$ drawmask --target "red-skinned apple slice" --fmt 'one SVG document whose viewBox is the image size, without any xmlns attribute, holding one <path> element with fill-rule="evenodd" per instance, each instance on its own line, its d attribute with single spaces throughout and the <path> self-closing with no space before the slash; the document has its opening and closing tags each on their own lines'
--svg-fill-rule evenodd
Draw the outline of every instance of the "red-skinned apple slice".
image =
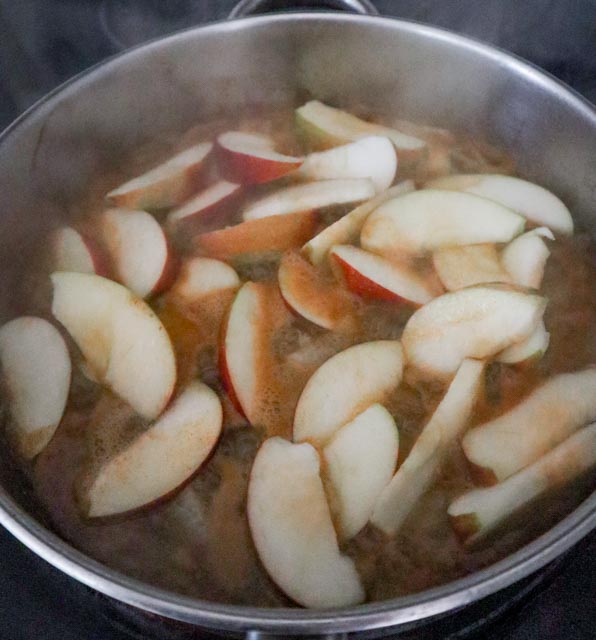
<svg viewBox="0 0 596 640">
<path fill-rule="evenodd" d="M 419 436 L 408 456 L 379 496 L 374 506 L 371 518 L 371 522 L 390 536 L 396 532 L 437 476 L 446 453 L 467 427 L 472 412 L 482 388 L 484 365 L 481 361 L 466 359 L 462 363 L 441 402 Z"/>
<path fill-rule="evenodd" d="M 394 472 L 397 461 L 399 441 L 398 431 L 394 420 L 390 413 L 380 404 L 374 404 L 338 430 L 324 450 L 325 469 L 334 499 L 330 501 L 332 506 L 337 505 L 335 509 L 341 537 L 345 540 L 352 538 L 365 526 L 372 512 L 376 499 L 389 482 Z"/>
<path fill-rule="evenodd" d="M 52 312 L 56 318 L 67 330 L 80 349 L 94 378 L 106 385 L 127 402 L 140 414 L 149 419 L 154 419 L 161 413 L 169 401 L 176 383 L 176 365 L 172 345 L 161 323 L 149 306 L 123 286 L 96 275 L 67 272 L 55 272 L 51 277 L 54 287 Z"/>
<path fill-rule="evenodd" d="M 65 342 L 58 330 L 44 319 L 26 316 L 12 320 L 0 328 L 0 362 L 2 366 L 2 381 L 5 388 L 18 448 L 25 458 L 32 459 L 48 444 L 60 422 L 65 408 L 71 380 L 71 363 Z"/>
<path fill-rule="evenodd" d="M 374 136 L 368 136 L 354 142 L 324 151 L 309 154 L 298 171 L 298 175 L 311 180 L 345 179 L 354 178 L 369 178 L 373 183 L 378 194 L 390 187 L 395 177 L 397 169 L 397 156 L 394 147 L 388 137 Z"/>
<path fill-rule="evenodd" d="M 187 260 L 183 263 L 177 279 L 171 289 L 170 294 L 180 300 L 192 303 L 216 292 L 238 288 L 241 282 L 234 269 L 224 262 L 210 258 L 196 257 Z"/>
<path fill-rule="evenodd" d="M 568 209 L 559 198 L 549 191 L 538 185 L 512 176 L 483 174 L 460 175 L 446 176 L 433 181 L 427 185 L 434 189 L 450 189 L 474 194 L 495 201 L 512 210 L 517 212 L 535 224 L 546 226 L 556 232 L 568 235 L 573 234 L 573 220 Z"/>
<path fill-rule="evenodd" d="M 117 207 L 132 209 L 160 209 L 175 206 L 188 199 L 195 191 L 206 160 L 213 147 L 212 143 L 201 143 L 183 151 L 146 173 L 124 184 L 107 194 L 107 199 Z"/>
<path fill-rule="evenodd" d="M 181 225 L 191 224 L 198 221 L 218 215 L 232 203 L 233 203 L 240 192 L 241 186 L 236 183 L 220 180 L 211 185 L 192 198 L 177 208 L 171 210 L 167 217 L 167 225 L 172 228 Z"/>
<path fill-rule="evenodd" d="M 550 379 L 534 391 L 511 410 L 491 421 L 470 430 L 463 439 L 463 449 L 478 478 L 488 484 L 503 480 L 535 461 L 578 429 L 596 418 L 596 369 L 592 368 L 580 372 L 561 374 Z"/>
<path fill-rule="evenodd" d="M 506 364 L 524 365 L 538 361 L 544 355 L 548 348 L 550 340 L 550 335 L 545 326 L 544 321 L 541 321 L 531 335 L 525 340 L 517 344 L 512 345 L 499 354 L 496 359 L 499 362 Z"/>
<path fill-rule="evenodd" d="M 193 476 L 210 454 L 220 435 L 222 424 L 222 410 L 220 401 L 215 392 L 205 385 L 195 381 L 190 384 L 159 419 L 122 451 L 102 466 L 87 495 L 88 509 L 87 515 L 92 518 L 110 516 L 131 511 L 153 503 L 170 495 Z"/>
<path fill-rule="evenodd" d="M 457 498 L 449 507 L 448 512 L 452 526 L 459 538 L 466 544 L 472 544 L 483 538 L 508 517 L 545 492 L 570 482 L 592 468 L 596 465 L 596 423 L 578 431 L 535 462 L 499 484 L 489 488 L 475 489 Z"/>
<path fill-rule="evenodd" d="M 60 271 L 70 271 L 102 275 L 107 275 L 107 267 L 105 258 L 99 246 L 89 238 L 80 233 L 72 227 L 62 227 L 56 231 L 53 237 L 53 269 Z"/>
<path fill-rule="evenodd" d="M 375 402 L 382 402 L 401 382 L 403 367 L 403 356 L 401 344 L 397 341 L 374 341 L 355 345 L 333 356 L 315 371 L 304 388 L 297 404 L 294 421 L 293 438 L 295 442 L 308 441 L 318 446 L 324 446 L 339 428 L 356 417 L 361 412 Z"/>
<path fill-rule="evenodd" d="M 216 147 L 220 168 L 223 174 L 229 179 L 242 184 L 254 184 L 268 182 L 283 176 L 301 166 L 304 158 L 285 155 L 275 151 L 273 140 L 263 135 L 236 131 L 229 131 L 218 136 Z"/>
<path fill-rule="evenodd" d="M 175 261 L 165 233 L 153 216 L 146 212 L 123 209 L 109 209 L 103 214 L 102 223 L 103 237 L 113 261 L 118 281 L 142 298 L 158 293 L 171 284 L 175 269 Z"/>
<path fill-rule="evenodd" d="M 364 178 L 359 179 L 346 179 L 326 180 L 287 187 L 274 192 L 249 206 L 242 215 L 245 221 L 274 216 L 287 215 L 301 211 L 318 209 L 333 205 L 346 204 L 369 199 L 375 195 L 375 188 L 371 180 Z"/>
<path fill-rule="evenodd" d="M 441 289 L 436 287 L 433 282 L 427 281 L 421 277 L 408 265 L 391 262 L 379 256 L 350 245 L 341 245 L 333 248 L 330 253 L 331 258 L 340 266 L 348 288 L 353 292 L 365 297 L 396 302 L 404 302 L 408 304 L 423 305 L 441 293 Z"/>
<path fill-rule="evenodd" d="M 551 240 L 555 239 L 551 231 L 545 227 L 541 227 L 530 231 L 516 238 L 503 249 L 501 257 L 504 268 L 509 274 L 513 282 L 522 286 L 539 289 L 541 285 L 547 260 L 551 252 L 542 238 L 547 238 Z"/>
<path fill-rule="evenodd" d="M 368 217 L 362 229 L 361 244 L 364 249 L 397 258 L 408 255 L 419 255 L 448 246 L 487 243 L 508 242 L 524 230 L 524 218 L 499 204 L 476 195 L 451 191 L 426 189 L 407 194 L 384 203 Z"/>
<path fill-rule="evenodd" d="M 523 341 L 531 335 L 541 321 L 546 305 L 546 300 L 540 296 L 503 285 L 478 285 L 445 294 L 433 300 L 415 312 L 408 321 L 402 335 L 402 342 L 407 363 L 417 375 L 426 378 L 448 379 L 454 374 L 465 358 L 483 359 L 492 357 L 511 345 Z"/>
<path fill-rule="evenodd" d="M 340 552 L 321 478 L 319 457 L 315 449 L 308 444 L 293 444 L 275 436 L 265 441 L 257 453 L 251 472 L 248 490 L 247 507 L 248 519 L 253 540 L 260 559 L 271 578 L 291 599 L 306 607 L 323 608 L 346 606 L 364 601 L 364 591 L 352 560 Z"/>
<path fill-rule="evenodd" d="M 433 253 L 433 265 L 438 276 L 445 288 L 451 291 L 478 284 L 494 282 L 511 283 L 511 278 L 501 264 L 498 253 L 494 244 L 476 244 L 441 248 Z"/>
</svg>

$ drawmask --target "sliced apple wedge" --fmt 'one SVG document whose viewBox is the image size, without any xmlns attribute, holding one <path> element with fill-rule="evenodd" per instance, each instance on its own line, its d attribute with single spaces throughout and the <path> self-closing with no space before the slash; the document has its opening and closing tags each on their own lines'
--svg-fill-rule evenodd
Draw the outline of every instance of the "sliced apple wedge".
<svg viewBox="0 0 596 640">
<path fill-rule="evenodd" d="M 52 239 L 53 259 L 54 270 L 63 271 L 70 271 L 102 275 L 107 275 L 108 270 L 105 258 L 99 246 L 89 238 L 80 233 L 72 227 L 62 227 L 55 232 Z"/>
<path fill-rule="evenodd" d="M 511 345 L 523 341 L 531 335 L 541 321 L 546 305 L 546 300 L 540 296 L 503 285 L 480 285 L 445 294 L 435 299 L 416 311 L 408 321 L 402 335 L 402 342 L 407 363 L 420 377 L 446 379 L 454 374 L 465 358 L 489 359 Z"/>
<path fill-rule="evenodd" d="M 161 323 L 149 306 L 123 286 L 96 275 L 67 272 L 56 272 L 51 275 L 54 288 L 52 312 L 55 317 L 67 330 L 82 352 L 92 376 L 106 385 L 127 402 L 140 414 L 149 419 L 154 419 L 161 413 L 169 401 L 176 381 L 176 365 L 172 345 Z"/>
<path fill-rule="evenodd" d="M 247 221 L 234 226 L 228 227 L 199 235 L 194 242 L 198 251 L 212 257 L 224 260 L 247 253 L 256 253 L 268 251 L 283 251 L 300 246 L 314 234 L 316 227 L 316 214 L 312 211 L 303 211 L 279 217 L 275 216 Z"/>
<path fill-rule="evenodd" d="M 507 242 L 523 231 L 525 222 L 524 218 L 501 205 L 476 195 L 443 190 L 423 190 L 410 193 L 384 203 L 368 217 L 362 229 L 361 244 L 363 248 L 373 252 L 393 256 L 424 254 L 447 246 Z"/>
<path fill-rule="evenodd" d="M 192 303 L 219 291 L 234 289 L 240 287 L 241 281 L 233 268 L 224 262 L 215 259 L 198 257 L 185 260 L 180 270 L 178 277 L 170 290 L 170 294 L 180 300 Z"/>
<path fill-rule="evenodd" d="M 551 231 L 545 227 L 541 227 L 530 231 L 516 238 L 503 249 L 501 257 L 504 268 L 509 274 L 513 282 L 522 286 L 539 289 L 541 285 L 547 260 L 551 252 L 542 238 L 555 239 Z"/>
<path fill-rule="evenodd" d="M 544 321 L 541 321 L 531 335 L 525 340 L 519 343 L 512 345 L 496 356 L 496 361 L 506 364 L 526 364 L 537 361 L 544 355 L 548 348 L 550 340 L 550 335 L 545 326 Z"/>
<path fill-rule="evenodd" d="M 160 418 L 127 447 L 101 467 L 87 495 L 88 509 L 87 514 L 90 518 L 111 516 L 131 511 L 153 503 L 170 495 L 192 477 L 211 453 L 220 435 L 222 426 L 222 409 L 220 401 L 215 392 L 205 385 L 196 381 L 191 383 Z"/>
<path fill-rule="evenodd" d="M 477 244 L 469 245 L 446 247 L 433 252 L 433 265 L 439 278 L 446 289 L 452 291 L 477 284 L 496 282 L 511 283 L 511 278 L 501 264 L 497 250 L 494 244 Z"/>
<path fill-rule="evenodd" d="M 488 484 L 503 480 L 535 461 L 578 429 L 596 419 L 596 368 L 591 368 L 583 371 L 558 375 L 545 382 L 511 410 L 493 420 L 470 430 L 463 439 L 463 449 L 478 478 Z"/>
<path fill-rule="evenodd" d="M 293 444 L 275 436 L 265 441 L 258 451 L 250 475 L 247 503 L 248 520 L 253 540 L 260 559 L 271 578 L 291 599 L 306 607 L 319 608 L 339 607 L 356 604 L 364 600 L 364 591 L 352 560 L 340 552 L 321 478 L 319 457 L 315 449 L 308 444 Z"/>
<path fill-rule="evenodd" d="M 26 316 L 12 320 L 0 328 L 0 363 L 2 367 L 2 381 L 7 394 L 7 401 L 12 418 L 17 446 L 23 456 L 29 460 L 42 451 L 51 439 L 61 420 L 65 408 L 71 380 L 71 363 L 65 342 L 58 330 L 45 319 Z"/>
<path fill-rule="evenodd" d="M 405 180 L 383 192 L 366 202 L 360 205 L 323 230 L 303 246 L 302 250 L 313 265 L 318 266 L 325 260 L 332 247 L 336 245 L 349 244 L 357 240 L 364 222 L 373 211 L 385 201 L 415 190 L 415 183 L 411 180 Z"/>
<path fill-rule="evenodd" d="M 401 344 L 397 341 L 373 341 L 353 346 L 333 356 L 315 371 L 304 388 L 297 404 L 294 421 L 293 438 L 295 442 L 308 441 L 318 446 L 324 446 L 338 429 L 375 402 L 382 402 L 401 382 L 403 367 L 403 357 Z"/>
<path fill-rule="evenodd" d="M 508 517 L 545 492 L 571 482 L 576 478 L 596 465 L 596 422 L 578 431 L 535 462 L 499 484 L 492 487 L 472 490 L 456 499 L 449 507 L 448 512 L 452 526 L 461 541 L 467 544 L 472 544 L 484 537 Z"/>
<path fill-rule="evenodd" d="M 549 191 L 538 185 L 512 176 L 483 174 L 468 174 L 448 176 L 437 179 L 426 185 L 434 189 L 450 189 L 474 194 L 495 201 L 512 210 L 517 212 L 535 224 L 543 225 L 556 232 L 570 236 L 573 232 L 573 220 L 568 209 L 559 198 Z"/>
<path fill-rule="evenodd" d="M 172 228 L 189 223 L 193 223 L 206 218 L 210 218 L 220 213 L 234 202 L 241 190 L 241 185 L 223 180 L 219 180 L 177 208 L 171 210 L 167 217 L 167 225 Z"/>
<path fill-rule="evenodd" d="M 435 287 L 433 283 L 422 278 L 408 265 L 391 262 L 379 256 L 350 245 L 341 245 L 333 248 L 330 253 L 331 258 L 340 266 L 348 288 L 353 292 L 359 295 L 370 298 L 417 305 L 424 305 L 443 291 L 439 288 Z"/>
<path fill-rule="evenodd" d="M 175 262 L 166 236 L 162 228 L 152 215 L 144 211 L 136 211 L 124 209 L 109 209 L 102 216 L 102 229 L 104 241 L 111 255 L 118 281 L 142 298 L 161 292 L 172 282 L 175 269 Z"/>
<path fill-rule="evenodd" d="M 301 166 L 304 158 L 284 155 L 275 151 L 273 140 L 262 135 L 237 131 L 229 131 L 218 136 L 216 147 L 220 168 L 223 174 L 229 179 L 242 184 L 254 184 L 268 182 L 283 176 Z"/>
<path fill-rule="evenodd" d="M 212 143 L 200 143 L 179 153 L 167 161 L 144 174 L 120 186 L 107 194 L 107 199 L 117 207 L 133 209 L 160 209 L 175 206 L 186 200 L 196 191 L 199 177 L 204 167 L 205 162 L 213 147 Z"/>
<path fill-rule="evenodd" d="M 471 414 L 479 396 L 483 381 L 484 363 L 477 360 L 466 359 L 462 363 L 441 402 L 422 431 L 409 454 L 389 483 L 385 487 L 375 503 L 371 518 L 371 522 L 387 534 L 392 535 L 399 529 L 418 501 L 434 481 L 449 447 L 458 439 L 468 426 Z"/>
<path fill-rule="evenodd" d="M 390 187 L 395 177 L 397 169 L 397 156 L 394 147 L 389 138 L 380 136 L 369 136 L 347 144 L 324 151 L 311 153 L 305 159 L 297 173 L 302 177 L 312 180 L 319 180 L 355 178 L 369 178 L 373 183 L 378 194 Z"/>
<path fill-rule="evenodd" d="M 392 477 L 397 461 L 399 440 L 397 427 L 391 414 L 380 404 L 374 404 L 338 430 L 324 449 L 323 456 L 326 463 L 325 467 L 334 498 L 330 504 L 337 504 L 337 517 L 341 537 L 345 540 L 352 538 L 365 526 L 372 512 L 375 502 Z"/>
<path fill-rule="evenodd" d="M 375 187 L 371 180 L 364 178 L 359 179 L 347 179 L 325 180 L 317 182 L 301 184 L 281 189 L 259 200 L 244 210 L 243 217 L 245 221 L 273 216 L 286 215 L 302 211 L 319 209 L 333 205 L 346 204 L 369 199 L 375 195 Z"/>
</svg>

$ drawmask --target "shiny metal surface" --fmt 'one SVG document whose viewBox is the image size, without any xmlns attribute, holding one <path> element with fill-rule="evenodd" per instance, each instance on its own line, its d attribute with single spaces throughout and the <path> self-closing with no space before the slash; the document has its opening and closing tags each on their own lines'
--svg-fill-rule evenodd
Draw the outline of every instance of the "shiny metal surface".
<svg viewBox="0 0 596 640">
<path fill-rule="evenodd" d="M 0 322 L 19 311 L 18 291 L 23 268 L 48 230 L 79 215 L 79 204 L 95 177 L 117 165 L 143 143 L 184 130 L 200 120 L 262 104 L 292 105 L 309 94 L 346 107 L 361 103 L 375 112 L 487 135 L 513 153 L 523 174 L 555 190 L 568 203 L 580 225 L 596 236 L 596 112 L 591 105 L 555 80 L 518 59 L 474 41 L 421 25 L 376 17 L 350 15 L 294 14 L 248 18 L 192 29 L 129 51 L 69 82 L 26 113 L 0 137 Z M 0 465 L 0 522 L 35 553 L 76 579 L 112 597 L 157 614 L 237 634 L 262 632 L 281 635 L 340 634 L 358 630 L 378 630 L 412 623 L 463 606 L 519 580 L 551 561 L 596 526 L 596 493 L 550 531 L 505 560 L 458 581 L 411 596 L 339 610 L 264 609 L 222 605 L 194 600 L 147 585 L 114 571 L 80 553 L 42 525 L 44 513 L 16 468 L 2 453 Z"/>
<path fill-rule="evenodd" d="M 231 19 L 240 18 L 255 14 L 286 9 L 293 9 L 322 8 L 347 11 L 365 15 L 378 15 L 379 13 L 376 7 L 368 0 L 303 0 L 299 1 L 285 0 L 240 0 L 232 10 L 227 18 Z"/>
</svg>

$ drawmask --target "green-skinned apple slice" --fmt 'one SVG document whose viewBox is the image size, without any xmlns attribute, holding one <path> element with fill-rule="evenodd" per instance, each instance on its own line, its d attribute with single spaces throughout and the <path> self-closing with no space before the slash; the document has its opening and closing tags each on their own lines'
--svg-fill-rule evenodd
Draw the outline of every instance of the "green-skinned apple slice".
<svg viewBox="0 0 596 640">
<path fill-rule="evenodd" d="M 550 335 L 545 326 L 544 321 L 541 321 L 531 335 L 525 340 L 517 344 L 512 345 L 496 356 L 496 361 L 506 364 L 517 364 L 515 365 L 528 364 L 540 360 L 547 350 L 550 342 Z"/>
<path fill-rule="evenodd" d="M 487 484 L 502 481 L 531 464 L 578 429 L 596 418 L 596 367 L 579 372 L 560 374 L 548 380 L 508 412 L 486 423 L 471 429 L 465 436 L 462 443 L 464 452 L 478 479 Z"/>
<path fill-rule="evenodd" d="M 540 289 L 546 264 L 550 251 L 543 238 L 555 239 L 551 231 L 545 227 L 541 227 L 530 231 L 516 238 L 503 249 L 501 256 L 502 264 L 514 283 L 523 286 L 536 289 Z"/>
<path fill-rule="evenodd" d="M 511 279 L 508 273 L 503 269 L 495 244 L 478 244 L 446 247 L 433 252 L 433 265 L 438 276 L 445 288 L 451 291 L 478 284 L 496 282 L 510 283 Z"/>
</svg>

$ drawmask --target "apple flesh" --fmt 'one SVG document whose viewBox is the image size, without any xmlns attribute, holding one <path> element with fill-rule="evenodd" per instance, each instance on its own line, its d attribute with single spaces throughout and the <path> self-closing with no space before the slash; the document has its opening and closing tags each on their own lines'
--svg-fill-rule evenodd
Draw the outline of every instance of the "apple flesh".
<svg viewBox="0 0 596 640">
<path fill-rule="evenodd" d="M 183 263 L 177 279 L 171 289 L 170 294 L 177 299 L 189 303 L 193 303 L 199 301 L 209 295 L 222 291 L 239 288 L 241 284 L 239 277 L 233 268 L 224 262 L 211 258 L 195 257 L 187 260 Z"/>
<path fill-rule="evenodd" d="M 364 591 L 352 560 L 340 552 L 321 478 L 319 457 L 315 449 L 308 444 L 293 444 L 275 436 L 265 441 L 258 451 L 250 475 L 247 503 L 248 520 L 253 540 L 259 557 L 272 580 L 293 600 L 305 607 L 318 608 L 342 607 L 356 604 L 364 600 Z"/>
<path fill-rule="evenodd" d="M 427 378 L 450 379 L 465 358 L 491 358 L 511 345 L 523 341 L 531 335 L 541 321 L 546 305 L 546 300 L 540 296 L 503 285 L 478 285 L 445 294 L 433 300 L 415 312 L 408 321 L 402 335 L 402 342 L 407 363 L 420 377 Z"/>
<path fill-rule="evenodd" d="M 167 225 L 171 228 L 192 223 L 209 218 L 210 219 L 230 205 L 234 201 L 241 191 L 241 185 L 223 180 L 219 180 L 205 189 L 189 200 L 185 202 L 180 206 L 170 211 L 167 217 Z"/>
<path fill-rule="evenodd" d="M 65 342 L 58 330 L 45 319 L 26 316 L 12 320 L 0 328 L 0 362 L 2 366 L 2 382 L 6 392 L 8 405 L 12 419 L 17 447 L 24 458 L 31 459 L 41 452 L 52 438 L 62 418 L 66 405 L 71 379 L 71 363 Z"/>
<path fill-rule="evenodd" d="M 363 343 L 351 347 L 333 356 L 315 371 L 304 388 L 298 402 L 294 416 L 293 438 L 295 442 L 309 441 L 317 446 L 324 446 L 340 427 L 352 420 L 365 409 L 375 402 L 382 402 L 401 382 L 403 367 L 403 356 L 401 344 L 397 341 L 388 340 Z"/>
<path fill-rule="evenodd" d="M 506 364 L 513 364 L 520 365 L 532 363 L 537 361 L 544 355 L 548 348 L 550 340 L 550 335 L 545 326 L 544 321 L 541 321 L 531 335 L 525 340 L 519 343 L 512 345 L 499 354 L 496 359 L 499 362 Z"/>
<path fill-rule="evenodd" d="M 423 190 L 407 194 L 384 203 L 368 217 L 362 229 L 361 244 L 363 248 L 376 253 L 384 254 L 397 259 L 403 256 L 424 254 L 447 246 L 507 242 L 523 231 L 525 221 L 521 216 L 497 203 L 475 195 L 442 190 Z"/>
<path fill-rule="evenodd" d="M 478 477 L 488 483 L 504 480 L 534 462 L 581 427 L 596 419 L 596 368 L 578 372 L 561 374 L 551 378 L 535 390 L 525 399 L 508 412 L 484 424 L 470 430 L 463 439 L 463 450 Z"/>
<path fill-rule="evenodd" d="M 397 461 L 399 440 L 397 427 L 391 414 L 380 404 L 374 404 L 338 430 L 332 439 L 325 447 L 323 453 L 326 472 L 334 499 L 331 504 L 337 504 L 336 512 L 341 538 L 348 540 L 357 534 L 367 523 L 377 498 L 389 482 L 394 472 Z"/>
<path fill-rule="evenodd" d="M 501 257 L 503 265 L 514 283 L 530 288 L 539 289 L 541 285 L 547 260 L 551 252 L 542 238 L 555 239 L 551 231 L 545 227 L 541 227 L 530 231 L 516 238 L 503 249 Z"/>
<path fill-rule="evenodd" d="M 148 419 L 154 419 L 163 411 L 170 399 L 176 382 L 176 364 L 172 345 L 164 328 L 149 306 L 123 286 L 96 275 L 67 272 L 56 272 L 51 275 L 54 288 L 52 314 L 67 330 L 81 351 L 93 377 L 110 388 L 142 416 Z"/>
<path fill-rule="evenodd" d="M 210 454 L 219 438 L 222 426 L 222 409 L 220 401 L 215 392 L 205 385 L 195 381 L 189 385 L 158 420 L 123 450 L 101 467 L 91 486 L 87 496 L 88 509 L 87 514 L 90 518 L 111 516 L 132 511 L 151 504 L 171 494 L 193 476 Z"/>
<path fill-rule="evenodd" d="M 52 239 L 53 259 L 54 270 L 61 271 L 70 271 L 102 275 L 107 275 L 107 268 L 101 250 L 94 242 L 71 227 L 62 227 L 56 231 Z"/>
<path fill-rule="evenodd" d="M 460 246 L 446 247 L 433 252 L 433 265 L 438 276 L 444 286 L 448 291 L 452 291 L 477 284 L 496 282 L 511 283 L 511 278 L 501 264 L 497 250 L 494 244 L 477 244 Z"/>
<path fill-rule="evenodd" d="M 466 359 L 462 363 L 442 400 L 419 436 L 406 459 L 376 500 L 371 518 L 371 523 L 390 536 L 398 530 L 421 498 L 435 480 L 443 462 L 446 453 L 453 443 L 457 441 L 468 426 L 471 415 L 482 389 L 484 368 L 484 363 L 478 360 Z"/>
<path fill-rule="evenodd" d="M 570 482 L 596 465 L 596 423 L 581 429 L 530 465 L 502 482 L 492 487 L 475 489 L 457 498 L 449 507 L 448 512 L 452 527 L 462 542 L 472 544 L 483 538 L 508 517 L 545 492 Z"/>
</svg>

